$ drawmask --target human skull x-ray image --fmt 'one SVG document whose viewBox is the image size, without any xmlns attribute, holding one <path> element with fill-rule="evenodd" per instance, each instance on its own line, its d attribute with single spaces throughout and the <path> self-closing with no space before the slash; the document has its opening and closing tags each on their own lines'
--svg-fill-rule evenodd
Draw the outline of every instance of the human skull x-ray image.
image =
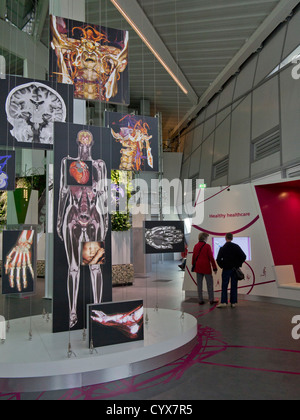
<svg viewBox="0 0 300 420">
<path fill-rule="evenodd" d="M 12 126 L 11 134 L 18 142 L 48 144 L 53 144 L 53 128 L 54 122 L 65 122 L 67 115 L 66 105 L 63 99 L 55 90 L 44 84 L 37 82 L 31 82 L 15 87 L 9 94 L 6 101 L 6 107 L 7 120 Z"/>
</svg>

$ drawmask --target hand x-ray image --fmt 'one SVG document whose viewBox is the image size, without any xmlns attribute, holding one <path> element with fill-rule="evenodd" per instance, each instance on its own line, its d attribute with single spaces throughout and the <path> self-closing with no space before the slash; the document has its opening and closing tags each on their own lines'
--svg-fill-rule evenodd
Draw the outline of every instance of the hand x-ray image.
<svg viewBox="0 0 300 420">
<path fill-rule="evenodd" d="M 178 221 L 146 221 L 144 226 L 145 228 L 145 254 L 165 253 L 169 253 L 184 252 L 185 245 L 184 240 L 184 222 Z"/>
<path fill-rule="evenodd" d="M 34 291 L 36 279 L 36 236 L 34 230 L 25 230 L 21 231 L 3 231 L 3 242 L 2 246 L 3 250 L 2 289 L 2 294 L 10 294 L 33 293 Z"/>
</svg>

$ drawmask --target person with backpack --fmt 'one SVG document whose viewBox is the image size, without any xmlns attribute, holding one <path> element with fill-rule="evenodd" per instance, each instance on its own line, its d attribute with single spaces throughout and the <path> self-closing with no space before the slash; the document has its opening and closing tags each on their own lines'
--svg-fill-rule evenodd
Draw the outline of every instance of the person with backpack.
<svg viewBox="0 0 300 420">
<path fill-rule="evenodd" d="M 225 237 L 226 241 L 225 245 L 221 247 L 218 253 L 217 259 L 217 263 L 222 270 L 222 291 L 221 302 L 216 308 L 222 308 L 227 307 L 228 303 L 228 290 L 230 279 L 231 283 L 230 299 L 231 307 L 234 308 L 238 302 L 238 279 L 236 275 L 236 269 L 240 268 L 246 259 L 246 255 L 240 247 L 240 246 L 232 242 L 233 240 L 233 233 L 227 233 Z"/>
</svg>

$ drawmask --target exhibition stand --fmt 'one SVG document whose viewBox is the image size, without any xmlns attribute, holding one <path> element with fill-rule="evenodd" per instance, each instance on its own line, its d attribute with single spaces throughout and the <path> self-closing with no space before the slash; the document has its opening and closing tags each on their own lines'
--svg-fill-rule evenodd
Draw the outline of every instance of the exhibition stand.
<svg viewBox="0 0 300 420">
<path fill-rule="evenodd" d="M 189 352 L 194 347 L 197 334 L 197 320 L 191 315 L 173 310 L 146 308 L 148 321 L 145 325 L 145 333 L 144 340 L 135 342 L 108 346 L 92 350 L 83 339 L 82 331 L 73 332 L 71 336 L 72 350 L 70 354 L 68 345 L 70 337 L 68 332 L 52 334 L 51 329 L 51 323 L 44 317 L 38 316 L 10 321 L 10 327 L 5 344 L 0 344 L 0 392 L 29 392 L 75 388 L 122 379 L 153 370 L 179 359 Z M 29 340 L 27 331 L 32 327 L 32 336 Z"/>
<path fill-rule="evenodd" d="M 150 254 L 185 253 L 185 229 L 183 220 L 164 220 L 162 213 L 162 191 L 158 193 L 156 220 L 146 220 L 145 212 L 129 234 L 112 234 L 112 217 L 122 214 L 121 203 L 126 191 L 121 184 L 114 184 L 114 199 L 110 182 L 112 171 L 130 172 L 138 179 L 141 173 L 149 172 L 161 181 L 163 175 L 161 121 L 159 116 L 137 115 L 129 112 L 130 98 L 128 61 L 130 41 L 128 31 L 104 27 L 52 14 L 50 18 L 49 81 L 38 80 L 8 75 L 0 81 L 0 100 L 1 190 L 8 194 L 9 216 L 2 235 L 2 272 L 1 281 L 3 301 L 14 299 L 15 309 L 12 318 L 4 313 L 7 308 L 0 308 L 7 320 L 0 316 L 0 392 L 31 392 L 75 388 L 122 379 L 153 370 L 179 359 L 191 351 L 197 339 L 197 320 L 192 316 L 179 311 L 148 307 L 147 300 L 112 302 L 112 284 L 129 284 L 135 275 L 146 277 Z M 246 253 L 245 278 L 238 289 L 242 295 L 300 300 L 300 266 L 297 240 L 300 236 L 298 219 L 300 208 L 300 180 L 274 184 L 260 185 L 249 184 L 206 189 L 204 199 L 197 200 L 195 206 L 204 206 L 204 220 L 193 220 L 183 289 L 187 297 L 197 293 L 197 283 L 191 269 L 191 254 L 200 232 L 208 232 L 215 257 L 227 232 L 231 232 Z M 45 297 L 53 302 L 51 315 L 30 316 L 19 318 L 17 303 L 24 298 L 30 303 L 36 292 L 38 237 L 39 233 L 46 234 L 46 274 Z M 31 188 L 16 188 L 16 154 L 24 156 L 30 156 L 35 151 L 42 152 L 46 179 L 45 206 L 38 204 L 38 192 Z M 102 126 L 86 125 L 86 101 L 104 103 Z M 128 256 L 132 247 L 136 272 L 132 273 Z M 214 279 L 216 293 L 221 287 L 220 269 Z M 128 108 L 126 113 L 116 112 L 110 104 Z M 113 270 L 114 263 L 125 266 L 118 270 Z M 29 176 L 33 176 L 36 167 L 31 167 Z M 82 111 L 82 122 L 78 117 L 78 108 Z"/>
<path fill-rule="evenodd" d="M 239 293 L 245 298 L 250 297 L 259 299 L 263 298 L 277 300 L 281 302 L 300 301 L 300 274 L 298 242 L 300 231 L 299 219 L 300 203 L 300 179 L 288 180 L 283 180 L 266 184 L 264 182 L 205 189 L 203 199 L 197 201 L 196 205 L 204 208 L 204 217 L 201 223 L 193 220 L 184 283 L 184 289 L 187 296 L 193 296 L 197 290 L 195 275 L 191 271 L 191 262 L 193 246 L 197 243 L 199 233 L 204 232 L 209 234 L 208 241 L 211 245 L 216 259 L 220 247 L 224 244 L 226 232 L 232 232 L 234 237 L 233 241 L 239 244 L 248 257 L 242 268 L 245 274 L 245 280 L 239 283 Z M 221 291 L 221 269 L 214 276 L 214 287 L 216 292 Z"/>
<path fill-rule="evenodd" d="M 111 103 L 126 107 L 130 104 L 128 63 L 129 31 L 108 28 L 50 14 L 49 81 L 39 80 L 9 75 L 0 80 L 0 96 L 1 190 L 8 194 L 8 205 L 11 210 L 2 234 L 2 274 L 1 278 L 3 305 L 0 309 L 6 318 L 1 317 L 0 376 L 0 392 L 26 392 L 73 388 L 120 379 L 158 368 L 183 356 L 194 347 L 197 334 L 197 320 L 188 314 L 162 309 L 148 309 L 144 300 L 112 302 L 112 283 L 120 284 L 126 280 L 123 269 L 113 270 L 113 262 L 122 267 L 127 260 L 130 245 L 112 237 L 112 217 L 122 214 L 121 204 L 126 188 L 109 182 L 113 171 L 131 172 L 138 177 L 141 172 L 149 172 L 162 177 L 161 150 L 162 141 L 159 116 L 134 115 L 130 113 L 110 112 L 107 106 Z M 183 252 L 184 248 L 184 223 L 163 221 L 143 226 L 138 244 L 139 255 L 145 259 L 147 254 Z M 39 234 L 46 235 L 46 276 L 44 297 L 52 302 L 51 315 L 32 316 L 32 297 L 36 295 L 38 240 Z M 35 151 L 40 151 L 45 159 L 42 165 L 47 183 L 42 200 L 32 186 L 36 169 L 34 165 L 23 173 L 16 173 L 16 150 L 30 159 Z M 86 125 L 86 101 L 104 103 L 103 126 Z M 30 187 L 16 188 L 17 178 L 22 176 L 31 177 Z M 23 317 L 20 303 L 24 299 L 30 304 L 29 316 Z M 14 312 L 9 311 L 12 301 Z M 50 2 L 52 13 L 54 4 Z"/>
</svg>

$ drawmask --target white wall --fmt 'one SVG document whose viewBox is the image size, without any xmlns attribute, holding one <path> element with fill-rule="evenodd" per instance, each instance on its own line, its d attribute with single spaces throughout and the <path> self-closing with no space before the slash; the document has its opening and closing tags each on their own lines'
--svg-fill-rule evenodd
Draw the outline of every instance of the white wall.
<svg viewBox="0 0 300 420">
<path fill-rule="evenodd" d="M 261 49 L 251 56 L 235 76 L 231 78 L 223 88 L 182 134 L 184 142 L 182 170 L 182 176 L 190 178 L 196 176 L 200 179 L 204 179 L 207 185 L 212 187 L 222 185 L 245 183 L 257 178 L 281 171 L 283 177 L 288 168 L 300 163 L 300 144 L 299 140 L 300 124 L 300 80 L 294 80 L 291 73 L 294 64 L 290 64 L 287 68 L 272 76 L 268 77 L 280 62 L 291 54 L 300 43 L 299 33 L 300 15 L 300 7 L 293 16 L 281 24 L 265 42 Z M 276 128 L 279 129 L 281 146 L 280 151 L 258 161 L 253 161 L 252 150 L 252 143 Z M 219 178 L 215 178 L 213 173 L 214 165 L 229 156 L 229 165 L 227 173 Z"/>
</svg>

